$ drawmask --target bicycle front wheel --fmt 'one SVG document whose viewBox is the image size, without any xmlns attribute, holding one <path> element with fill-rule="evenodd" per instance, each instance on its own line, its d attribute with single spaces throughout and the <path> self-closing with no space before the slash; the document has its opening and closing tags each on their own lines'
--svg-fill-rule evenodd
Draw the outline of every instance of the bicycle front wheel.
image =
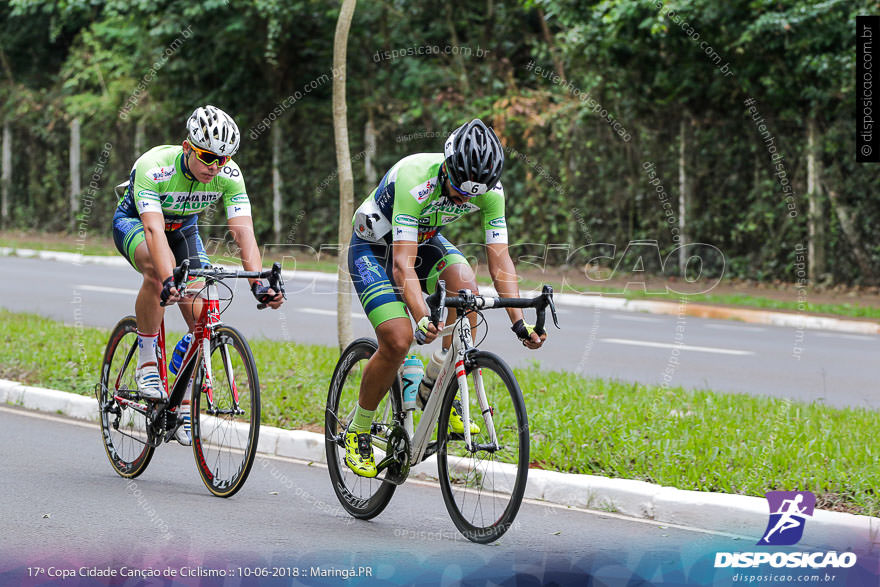
<svg viewBox="0 0 880 587">
<path fill-rule="evenodd" d="M 325 418 L 325 442 L 327 462 L 333 488 L 343 508 L 352 516 L 362 519 L 370 519 L 381 513 L 388 504 L 396 487 L 392 482 L 384 480 L 384 472 L 375 478 L 367 478 L 356 475 L 345 463 L 345 449 L 342 436 L 353 417 L 357 404 L 364 367 L 378 347 L 374 339 L 362 338 L 354 341 L 344 350 L 335 368 L 328 394 Z M 392 424 L 393 410 L 387 392 L 376 410 L 373 426 L 374 456 L 378 464 L 385 455 L 385 438 Z"/>
<path fill-rule="evenodd" d="M 502 360 L 492 353 L 478 352 L 473 355 L 472 364 L 466 369 L 468 386 L 470 420 L 480 426 L 480 432 L 471 435 L 472 447 L 466 446 L 463 434 L 452 433 L 448 428 L 453 401 L 459 393 L 457 380 L 453 379 L 446 391 L 439 419 L 438 442 L 438 458 L 439 480 L 445 504 L 454 524 L 465 537 L 477 543 L 489 543 L 498 539 L 509 529 L 520 507 L 527 482 L 529 458 L 529 439 L 528 422 L 522 394 L 511 370 Z M 481 416 L 483 412 L 478 399 L 478 388 L 480 384 L 485 391 L 487 415 Z M 496 432 L 497 444 L 492 442 L 491 428 Z"/>
<path fill-rule="evenodd" d="M 146 401 L 140 400 L 135 379 L 138 347 L 136 320 L 134 316 L 126 316 L 114 327 L 104 354 L 100 383 L 97 391 L 104 449 L 112 466 L 119 475 L 128 478 L 135 478 L 144 471 L 152 458 L 155 448 L 149 442 L 146 411 L 151 408 Z"/>
<path fill-rule="evenodd" d="M 211 342 L 211 354 L 208 362 L 201 353 L 194 377 L 194 390 L 192 394 L 192 426 L 193 450 L 201 478 L 210 492 L 219 497 L 230 497 L 240 490 L 247 478 L 255 458 L 259 436 L 260 416 L 260 391 L 255 361 L 246 339 L 234 328 L 222 325 L 215 330 Z"/>
</svg>

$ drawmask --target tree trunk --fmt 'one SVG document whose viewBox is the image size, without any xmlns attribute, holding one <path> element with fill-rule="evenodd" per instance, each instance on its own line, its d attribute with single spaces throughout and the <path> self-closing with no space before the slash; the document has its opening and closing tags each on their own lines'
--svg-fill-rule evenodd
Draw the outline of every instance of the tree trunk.
<svg viewBox="0 0 880 587">
<path fill-rule="evenodd" d="M 371 107 L 368 111 L 368 119 L 364 131 L 365 152 L 364 153 L 365 178 L 367 185 L 371 186 L 375 185 L 378 181 L 377 173 L 373 162 L 377 149 L 377 140 L 373 117 L 373 111 Z"/>
<path fill-rule="evenodd" d="M 452 16 L 452 2 L 445 2 L 446 16 L 446 21 L 453 47 L 458 48 L 455 55 L 455 59 L 459 67 L 463 93 L 466 95 L 470 94 L 469 80 L 467 75 L 467 71 L 462 54 L 461 47 Z"/>
<path fill-rule="evenodd" d="M 135 159 L 141 156 L 146 150 L 145 145 L 145 123 L 142 118 L 138 118 L 136 122 L 135 131 L 134 143 Z"/>
<path fill-rule="evenodd" d="M 861 242 L 853 219 L 855 214 L 840 199 L 836 191 L 829 189 L 827 191 L 831 204 L 835 211 L 843 232 L 850 246 L 852 253 L 855 258 L 857 264 L 864 275 L 870 282 L 876 283 L 876 277 L 872 267 L 870 259 Z"/>
<path fill-rule="evenodd" d="M 680 121 L 679 130 L 680 137 L 679 160 L 679 234 L 680 238 L 679 245 L 679 257 L 680 275 L 684 278 L 688 257 L 688 253 L 685 246 L 689 241 L 687 233 L 687 213 L 690 202 L 690 184 L 687 172 L 687 154 L 689 135 L 689 125 L 688 116 L 683 116 Z"/>
<path fill-rule="evenodd" d="M 80 150 L 80 138 L 81 124 L 79 118 L 74 118 L 70 124 L 70 145 L 69 162 L 70 184 L 70 216 L 71 230 L 76 232 L 76 214 L 79 209 L 79 202 L 78 197 L 81 191 L 80 162 L 81 157 Z"/>
<path fill-rule="evenodd" d="M 820 280 L 826 271 L 825 252 L 825 228 L 824 207 L 822 199 L 821 161 L 818 153 L 817 142 L 818 135 L 816 117 L 811 115 L 807 125 L 808 142 L 807 153 L 807 165 L 808 169 L 807 182 L 808 210 L 808 273 L 810 282 L 814 283 Z"/>
<path fill-rule="evenodd" d="M 341 352 L 352 339 L 351 316 L 351 292 L 346 260 L 348 244 L 351 238 L 351 220 L 353 212 L 353 179 L 347 123 L 346 82 L 347 43 L 351 22 L 356 6 L 356 0 L 343 0 L 335 32 L 333 56 L 333 90 L 332 94 L 334 131 L 340 190 L 339 195 L 340 210 L 339 214 L 338 235 L 339 242 L 337 314 L 339 347 Z"/>
<path fill-rule="evenodd" d="M 281 196 L 282 184 L 282 180 L 280 172 L 280 162 L 282 146 L 281 136 L 280 121 L 276 121 L 272 126 L 270 131 L 272 140 L 272 162 L 273 210 L 273 231 L 275 243 L 281 243 L 281 213 L 282 201 Z"/>
<path fill-rule="evenodd" d="M 2 191 L 0 191 L 0 224 L 4 229 L 9 228 L 9 196 L 11 192 L 12 184 L 12 136 L 10 126 L 8 121 L 4 121 L 2 132 L 2 164 L 2 178 L 0 178 L 0 184 L 2 184 Z"/>
<path fill-rule="evenodd" d="M 538 7 L 538 14 L 543 37 L 553 60 L 555 70 L 561 79 L 563 84 L 566 83 L 566 79 L 562 61 L 558 54 L 558 52 L 546 21 L 545 14 L 542 8 Z"/>
</svg>

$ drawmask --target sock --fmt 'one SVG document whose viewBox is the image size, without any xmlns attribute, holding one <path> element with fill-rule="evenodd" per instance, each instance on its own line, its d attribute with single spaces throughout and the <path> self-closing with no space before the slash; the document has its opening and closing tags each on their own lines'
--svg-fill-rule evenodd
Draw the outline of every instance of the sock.
<svg viewBox="0 0 880 587">
<path fill-rule="evenodd" d="M 151 334 L 145 334 L 137 330 L 139 353 L 139 358 L 137 368 L 139 369 L 145 364 L 151 362 L 157 363 L 156 351 L 158 338 L 158 332 Z"/>
<path fill-rule="evenodd" d="M 354 417 L 349 427 L 349 431 L 357 433 L 370 432 L 374 414 L 375 414 L 375 410 L 366 410 L 358 404 Z"/>
</svg>

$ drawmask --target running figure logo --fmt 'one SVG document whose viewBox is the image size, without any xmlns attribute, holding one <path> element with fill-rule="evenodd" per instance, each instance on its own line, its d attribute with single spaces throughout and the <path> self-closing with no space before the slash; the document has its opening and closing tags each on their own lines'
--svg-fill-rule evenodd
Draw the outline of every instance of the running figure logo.
<svg viewBox="0 0 880 587">
<path fill-rule="evenodd" d="M 770 512 L 769 521 L 763 537 L 757 544 L 783 546 L 795 544 L 802 538 L 806 517 L 812 517 L 816 500 L 815 495 L 807 491 L 770 491 L 765 494 L 768 501 Z"/>
</svg>

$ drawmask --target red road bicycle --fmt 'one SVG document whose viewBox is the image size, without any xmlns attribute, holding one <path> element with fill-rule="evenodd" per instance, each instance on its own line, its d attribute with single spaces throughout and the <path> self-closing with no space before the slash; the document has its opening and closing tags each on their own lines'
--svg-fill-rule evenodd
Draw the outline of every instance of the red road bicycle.
<svg viewBox="0 0 880 587">
<path fill-rule="evenodd" d="M 256 365 L 247 341 L 238 330 L 221 322 L 221 302 L 232 301 L 232 290 L 223 279 L 266 278 L 276 292 L 284 293 L 279 264 L 275 263 L 271 270 L 262 272 L 228 271 L 217 267 L 189 269 L 189 261 L 185 260 L 174 273 L 176 287 L 180 290 L 190 277 L 204 279 L 204 286 L 197 290 L 187 289 L 184 295 L 203 297 L 202 309 L 193 330 L 193 340 L 184 357 L 178 374 L 169 389 L 165 344 L 164 320 L 160 328 L 158 340 L 158 360 L 160 377 L 168 399 L 162 402 L 140 398 L 135 381 L 136 356 L 138 344 L 135 316 L 125 316 L 113 329 L 104 356 L 100 382 L 96 387 L 104 448 L 114 470 L 124 478 L 134 478 L 144 472 L 157 446 L 172 439 L 183 422 L 177 413 L 188 386 L 192 386 L 192 447 L 201 477 L 210 492 L 219 497 L 230 497 L 243 486 L 253 464 L 258 444 L 260 421 L 260 390 Z M 218 286 L 227 289 L 228 297 L 220 298 Z"/>
</svg>

